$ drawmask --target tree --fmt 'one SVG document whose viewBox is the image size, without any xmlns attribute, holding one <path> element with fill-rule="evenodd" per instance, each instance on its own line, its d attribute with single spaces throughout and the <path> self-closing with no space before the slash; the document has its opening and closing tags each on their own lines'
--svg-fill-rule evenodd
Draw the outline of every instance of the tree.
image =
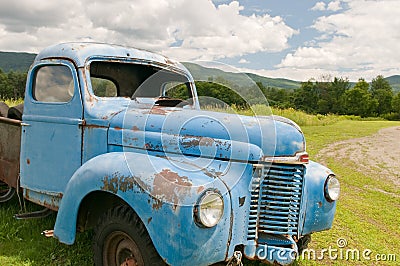
<svg viewBox="0 0 400 266">
<path fill-rule="evenodd" d="M 374 79 L 372 80 L 371 84 L 371 88 L 370 90 L 373 98 L 377 100 L 378 104 L 376 110 L 374 111 L 378 114 L 376 115 L 381 115 L 389 113 L 392 109 L 393 92 L 392 88 L 387 80 L 384 79 L 383 76 L 379 75 Z"/>
<path fill-rule="evenodd" d="M 345 109 L 346 114 L 354 115 L 358 115 L 364 117 L 372 116 L 375 109 L 378 104 L 377 100 L 372 98 L 372 94 L 368 91 L 369 85 L 364 79 L 360 79 L 353 88 L 346 91 L 343 96 L 342 99 L 343 106 Z"/>
<path fill-rule="evenodd" d="M 0 71 L 0 98 L 6 99 L 15 98 L 13 99 L 23 98 L 25 90 L 26 79 L 27 73 L 15 72 L 12 71 L 8 73 L 3 73 L 5 72 Z"/>
<path fill-rule="evenodd" d="M 349 81 L 348 78 L 344 78 L 340 77 L 340 78 L 335 77 L 333 81 L 331 82 L 330 91 L 330 96 L 331 94 L 330 101 L 330 109 L 332 113 L 341 114 L 343 114 L 345 111 L 341 103 L 341 100 L 345 92 L 349 90 L 351 86 Z"/>
<path fill-rule="evenodd" d="M 398 93 L 393 97 L 392 104 L 393 111 L 396 113 L 398 113 L 400 119 L 400 92 Z"/>
<path fill-rule="evenodd" d="M 313 113 L 317 112 L 318 107 L 319 93 L 316 87 L 314 82 L 311 80 L 302 83 L 300 88 L 295 91 L 293 97 L 294 104 L 296 108 L 304 111 L 309 113 Z"/>
</svg>

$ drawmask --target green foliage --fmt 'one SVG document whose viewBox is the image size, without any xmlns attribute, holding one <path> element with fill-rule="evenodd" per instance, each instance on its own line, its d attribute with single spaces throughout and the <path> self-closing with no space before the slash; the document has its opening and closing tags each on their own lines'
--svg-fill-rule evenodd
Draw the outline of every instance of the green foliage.
<svg viewBox="0 0 400 266">
<path fill-rule="evenodd" d="M 370 90 L 373 98 L 377 100 L 378 106 L 377 104 L 376 111 L 377 115 L 383 115 L 389 113 L 392 109 L 393 92 L 392 88 L 387 80 L 384 79 L 383 76 L 379 75 L 379 76 L 372 80 L 371 85 L 371 90 Z"/>
<path fill-rule="evenodd" d="M 224 85 L 221 81 L 213 82 L 197 81 L 196 84 L 197 93 L 200 98 L 200 103 L 203 105 L 212 105 L 216 107 L 222 107 L 226 105 L 234 105 L 242 107 L 249 107 L 244 98 L 237 93 L 229 87 Z"/>
<path fill-rule="evenodd" d="M 364 81 L 363 80 L 357 83 L 355 87 L 345 92 L 342 99 L 343 106 L 347 113 L 351 115 L 359 115 L 365 117 L 372 116 L 374 110 L 378 105 L 377 101 L 373 99 L 371 95 L 365 87 L 365 82 L 367 85 L 369 84 Z M 357 84 L 361 84 L 358 87 Z"/>
<path fill-rule="evenodd" d="M 0 99 L 14 99 L 23 98 L 24 96 L 26 81 L 27 73 L 15 72 L 12 71 L 7 73 L 3 72 L 0 71 Z"/>
</svg>

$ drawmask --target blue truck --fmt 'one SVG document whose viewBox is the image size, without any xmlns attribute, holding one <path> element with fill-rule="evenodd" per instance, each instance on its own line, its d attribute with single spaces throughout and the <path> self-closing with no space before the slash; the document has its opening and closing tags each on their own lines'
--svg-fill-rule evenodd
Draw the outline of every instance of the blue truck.
<svg viewBox="0 0 400 266">
<path fill-rule="evenodd" d="M 99 43 L 63 43 L 46 48 L 38 54 L 28 73 L 24 105 L 10 108 L 6 117 L 0 117 L 0 203 L 9 200 L 17 191 L 27 200 L 45 207 L 43 211 L 16 215 L 20 219 L 44 216 L 47 212 L 57 212 L 55 227 L 43 232 L 69 245 L 74 243 L 77 233 L 93 229 L 94 265 L 240 265 L 243 258 L 282 265 L 291 264 L 306 246 L 312 233 L 331 228 L 340 189 L 339 182 L 332 171 L 308 158 L 304 136 L 301 130 L 293 121 L 277 116 L 246 116 L 201 110 L 193 77 L 183 65 L 166 57 L 143 50 Z"/>
</svg>

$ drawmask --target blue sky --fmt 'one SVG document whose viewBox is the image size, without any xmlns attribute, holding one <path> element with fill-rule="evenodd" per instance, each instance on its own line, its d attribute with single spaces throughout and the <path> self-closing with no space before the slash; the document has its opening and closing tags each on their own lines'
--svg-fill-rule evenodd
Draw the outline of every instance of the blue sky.
<svg viewBox="0 0 400 266">
<path fill-rule="evenodd" d="M 201 60 L 222 62 L 231 66 L 239 71 L 250 72 L 270 77 L 278 77 L 304 81 L 312 78 L 319 79 L 329 76 L 346 77 L 354 81 L 361 77 L 370 80 L 378 75 L 388 76 L 400 74 L 400 0 L 241 0 L 237 1 L 215 0 L 72 0 L 14 0 L 12 1 L 0 1 L 0 51 L 13 51 L 38 52 L 46 46 L 67 41 L 92 41 L 113 43 L 151 50 L 181 61 L 192 61 Z"/>
</svg>

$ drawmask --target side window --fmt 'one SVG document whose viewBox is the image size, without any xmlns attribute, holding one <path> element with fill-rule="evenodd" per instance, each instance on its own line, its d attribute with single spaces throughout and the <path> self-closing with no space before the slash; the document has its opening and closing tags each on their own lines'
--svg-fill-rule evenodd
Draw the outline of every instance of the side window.
<svg viewBox="0 0 400 266">
<path fill-rule="evenodd" d="M 33 98 L 38 101 L 43 102 L 69 102 L 72 98 L 74 94 L 74 82 L 71 71 L 67 66 L 61 65 L 49 65 L 41 67 L 37 70 L 33 90 Z"/>
</svg>

